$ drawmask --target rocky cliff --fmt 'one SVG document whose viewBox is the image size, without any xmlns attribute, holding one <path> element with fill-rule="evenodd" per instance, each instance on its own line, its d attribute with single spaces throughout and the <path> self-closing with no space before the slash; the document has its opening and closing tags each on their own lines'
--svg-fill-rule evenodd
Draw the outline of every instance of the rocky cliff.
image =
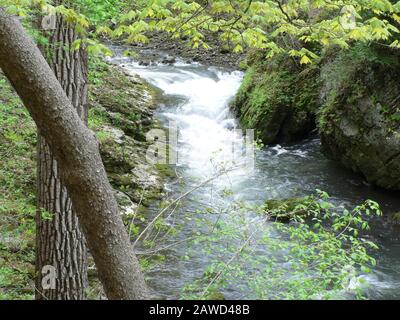
<svg viewBox="0 0 400 320">
<path fill-rule="evenodd" d="M 399 57 L 394 54 L 384 54 L 376 48 L 366 48 L 358 47 L 334 57 L 329 57 L 321 69 L 322 86 L 320 91 L 321 103 L 318 119 L 323 151 L 330 158 L 338 161 L 346 167 L 362 174 L 372 184 L 389 189 L 400 190 L 400 78 Z"/>
<path fill-rule="evenodd" d="M 249 66 L 242 85 L 232 106 L 243 127 L 256 129 L 258 138 L 267 144 L 292 142 L 303 138 L 312 132 L 316 125 L 320 133 L 323 151 L 326 156 L 339 162 L 346 167 L 364 176 L 369 183 L 388 189 L 400 190 L 400 81 L 400 64 L 399 55 L 387 49 L 358 45 L 346 51 L 335 50 L 325 53 L 320 63 L 313 66 L 301 67 L 289 57 L 281 55 L 268 60 L 260 52 L 249 59 Z"/>
<path fill-rule="evenodd" d="M 315 128 L 315 121 L 314 117 L 318 104 L 318 87 L 317 78 L 318 67 L 302 68 L 293 60 L 282 55 L 278 56 L 271 60 L 264 59 L 261 53 L 250 55 L 249 66 L 242 85 L 232 105 L 233 110 L 239 119 L 242 127 L 255 129 L 257 138 L 261 139 L 266 144 L 291 142 L 302 139 Z"/>
</svg>

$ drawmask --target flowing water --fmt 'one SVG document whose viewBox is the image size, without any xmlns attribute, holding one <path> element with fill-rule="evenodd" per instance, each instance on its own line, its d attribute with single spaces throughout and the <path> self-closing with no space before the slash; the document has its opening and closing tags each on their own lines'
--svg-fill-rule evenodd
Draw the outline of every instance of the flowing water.
<svg viewBox="0 0 400 320">
<path fill-rule="evenodd" d="M 202 214 L 198 211 L 207 208 L 229 208 L 229 202 L 240 200 L 246 204 L 261 203 L 266 199 L 298 197 L 308 195 L 319 189 L 327 191 L 338 205 L 351 208 L 367 199 L 378 201 L 386 217 L 372 220 L 372 228 L 368 236 L 379 244 L 380 250 L 373 254 L 377 260 L 377 264 L 372 273 L 364 276 L 369 285 L 365 292 L 370 299 L 400 299 L 400 252 L 399 229 L 388 222 L 390 214 L 400 211 L 400 194 L 375 189 L 369 186 L 359 177 L 341 168 L 333 162 L 328 160 L 321 154 L 319 138 L 315 137 L 289 146 L 278 145 L 255 150 L 255 158 L 252 159 L 248 143 L 244 143 L 244 135 L 236 131 L 237 123 L 229 111 L 228 104 L 239 88 L 243 76 L 241 72 L 233 72 L 204 66 L 197 64 L 187 64 L 179 61 L 173 65 L 139 66 L 135 61 L 118 55 L 111 60 L 127 70 L 140 76 L 162 91 L 159 108 L 156 115 L 166 126 L 171 125 L 178 128 L 176 170 L 178 177 L 166 185 L 170 198 L 175 198 L 216 174 L 223 167 L 228 168 L 232 165 L 245 162 L 247 166 L 238 168 L 216 177 L 209 183 L 194 190 L 182 201 L 173 218 L 169 217 L 171 224 L 175 223 L 176 219 L 187 219 L 179 233 L 180 242 L 168 250 L 166 262 L 149 274 L 151 284 L 158 295 L 168 299 L 178 298 L 183 286 L 191 282 L 203 274 L 213 255 L 191 249 L 189 260 L 183 259 L 188 253 L 188 243 L 182 240 L 193 235 L 194 227 L 201 233 L 202 227 L 193 223 L 189 216 L 194 219 Z M 230 285 L 223 293 L 226 298 L 241 299 L 254 298 L 251 292 L 242 288 L 243 283 Z M 242 220 L 242 224 L 262 226 L 266 223 L 250 212 Z M 268 255 L 268 247 L 259 249 L 259 255 Z M 229 196 L 222 195 L 226 189 L 233 190 Z M 229 219 L 229 212 L 221 215 L 222 219 Z M 227 261 L 231 255 L 219 258 Z"/>
</svg>

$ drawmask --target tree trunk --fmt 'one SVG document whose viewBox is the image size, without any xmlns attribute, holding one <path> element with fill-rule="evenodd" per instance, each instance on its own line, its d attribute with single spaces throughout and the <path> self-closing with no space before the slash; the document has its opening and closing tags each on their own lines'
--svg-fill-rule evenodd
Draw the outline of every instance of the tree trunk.
<svg viewBox="0 0 400 320">
<path fill-rule="evenodd" d="M 48 143 L 59 166 L 62 179 L 66 186 L 75 208 L 89 248 L 95 261 L 102 284 L 109 299 L 141 299 L 147 296 L 146 286 L 136 257 L 130 244 L 128 235 L 123 224 L 113 192 L 108 180 L 99 152 L 99 146 L 94 134 L 83 123 L 51 69 L 37 47 L 17 19 L 8 15 L 0 7 L 0 66 L 8 78 L 30 113 L 42 135 Z"/>
<path fill-rule="evenodd" d="M 67 300 L 81 300 L 85 298 L 85 289 L 87 285 L 87 251 L 85 241 L 74 210 L 73 204 L 64 185 L 58 165 L 52 154 L 49 146 L 38 130 L 38 148 L 37 159 L 38 163 L 37 186 L 36 246 L 36 299 Z M 87 92 L 88 86 L 87 51 L 83 49 L 73 51 L 69 50 L 70 46 L 77 38 L 74 27 L 64 21 L 62 16 L 58 14 L 54 32 L 45 32 L 50 43 L 42 50 L 61 85 L 81 119 L 87 124 Z M 42 286 L 47 277 L 44 266 L 52 266 L 56 277 L 52 286 Z M 58 5 L 63 1 L 59 1 L 54 4 Z"/>
</svg>

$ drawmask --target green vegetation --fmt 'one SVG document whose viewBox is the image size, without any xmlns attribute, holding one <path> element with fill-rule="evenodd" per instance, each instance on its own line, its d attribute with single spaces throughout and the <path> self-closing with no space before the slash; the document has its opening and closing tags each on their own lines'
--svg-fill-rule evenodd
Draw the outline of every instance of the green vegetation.
<svg viewBox="0 0 400 320">
<path fill-rule="evenodd" d="M 164 32 L 170 35 L 172 39 L 187 39 L 188 44 L 196 48 L 200 46 L 209 48 L 207 35 L 213 33 L 217 35 L 222 43 L 226 43 L 232 51 L 240 52 L 251 47 L 267 51 L 267 58 L 278 54 L 285 53 L 299 60 L 300 64 L 308 64 L 319 59 L 321 48 L 338 47 L 346 50 L 353 42 L 372 43 L 384 43 L 392 48 L 399 48 L 400 2 L 384 0 L 361 1 L 357 0 L 335 1 L 306 0 L 282 2 L 278 1 L 227 0 L 213 1 L 158 0 L 144 1 L 132 1 L 110 0 L 105 1 L 85 0 L 74 1 L 72 8 L 70 3 L 66 1 L 66 6 L 52 6 L 52 1 L 42 0 L 0 0 L 0 5 L 8 8 L 12 12 L 25 16 L 36 13 L 40 10 L 45 14 L 57 12 L 64 15 L 71 22 L 75 23 L 82 34 L 82 40 L 88 42 L 94 52 L 103 52 L 105 48 L 96 43 L 96 35 L 103 34 L 113 38 L 124 39 L 129 43 L 148 42 L 152 32 Z M 94 28 L 96 33 L 86 32 L 90 26 Z M 78 40 L 77 47 L 82 43 Z"/>
<path fill-rule="evenodd" d="M 36 140 L 36 128 L 27 111 L 13 91 L 4 76 L 0 72 L 0 192 L 1 196 L 0 201 L 0 299 L 33 299 L 32 282 L 34 275 L 34 258 L 35 226 L 34 219 L 36 210 L 35 203 L 35 160 L 34 156 Z"/>
<path fill-rule="evenodd" d="M 303 138 L 319 129 L 325 154 L 366 177 L 369 182 L 388 189 L 400 190 L 400 118 L 399 97 L 400 1 L 363 0 L 325 1 L 318 0 L 280 1 L 225 0 L 215 1 L 153 0 L 149 1 L 97 0 L 66 1 L 59 6 L 48 0 L 0 0 L 0 6 L 23 18 L 23 22 L 39 44 L 47 42 L 34 26 L 39 16 L 59 14 L 75 27 L 80 37 L 68 50 L 76 50 L 84 45 L 91 55 L 89 127 L 96 133 L 110 182 L 117 191 L 117 196 L 131 240 L 141 241 L 141 267 L 147 271 L 166 260 L 163 250 L 157 251 L 161 242 L 178 235 L 183 223 L 193 223 L 194 234 L 188 242 L 191 250 L 182 259 L 191 260 L 193 252 L 201 252 L 210 257 L 211 263 L 202 276 L 184 288 L 182 298 L 224 299 L 224 292 L 234 284 L 248 296 L 260 299 L 327 299 L 344 296 L 363 298 L 363 277 L 375 264 L 370 251 L 377 249 L 376 244 L 363 238 L 370 217 L 381 215 L 378 204 L 370 200 L 351 210 L 337 207 L 322 190 L 306 198 L 269 200 L 261 206 L 252 206 L 232 200 L 228 208 L 207 208 L 194 218 L 184 213 L 173 226 L 166 221 L 180 205 L 180 201 L 162 201 L 160 207 L 161 213 L 149 224 L 145 209 L 162 194 L 162 178 L 175 176 L 169 166 L 148 164 L 145 157 L 147 147 L 146 132 L 159 126 L 153 120 L 154 90 L 138 78 L 124 74 L 122 70 L 108 65 L 96 56 L 111 52 L 100 40 L 104 37 L 128 43 L 148 43 L 154 33 L 162 33 L 174 41 L 182 41 L 194 48 L 210 48 L 210 38 L 217 37 L 223 50 L 249 53 L 241 67 L 247 68 L 244 80 L 232 106 L 243 127 L 256 129 L 257 137 L 267 144 L 292 142 Z M 0 299 L 33 299 L 35 221 L 35 161 L 36 127 L 4 76 L 0 74 L 0 269 Z M 102 293 L 96 285 L 96 275 L 93 271 L 88 296 L 97 299 Z M 249 212 L 257 214 L 254 225 L 246 221 Z M 269 248 L 266 254 L 259 254 L 260 248 Z M 226 189 L 226 197 L 233 195 Z"/>
<path fill-rule="evenodd" d="M 127 77 L 119 70 L 106 64 L 97 58 L 92 58 L 90 65 L 90 78 L 91 82 L 90 97 L 89 127 L 94 130 L 101 144 L 101 150 L 111 182 L 116 189 L 129 196 L 118 198 L 122 210 L 140 201 L 141 207 L 135 211 L 129 210 L 124 217 L 127 228 L 133 227 L 131 222 L 134 215 L 143 224 L 147 215 L 143 209 L 153 199 L 159 197 L 162 189 L 162 179 L 169 171 L 164 168 L 159 173 L 158 168 L 147 165 L 145 155 L 147 144 L 133 139 L 129 135 L 144 137 L 144 133 L 153 127 L 155 123 L 151 119 L 151 110 L 154 105 L 152 89 L 140 80 Z M 35 273 L 35 223 L 36 205 L 35 201 L 36 147 L 36 128 L 29 114 L 3 75 L 0 74 L 0 156 L 1 163 L 0 174 L 0 255 L 0 299 L 31 299 L 35 296 L 33 289 Z M 91 286 L 88 290 L 88 297 L 96 299 L 103 295 L 95 273 L 90 273 Z M 147 120 L 145 125 L 138 122 L 124 133 L 124 123 L 115 122 L 115 111 L 119 111 L 126 121 L 138 121 L 142 118 Z M 148 268 L 161 260 L 158 256 L 143 257 L 141 263 L 144 268 Z M 116 132 L 125 135 L 123 144 L 117 142 Z M 133 238 L 137 236 L 139 228 L 130 233 Z M 145 165 L 138 170 L 130 172 L 139 165 Z"/>
<path fill-rule="evenodd" d="M 109 23 L 115 21 L 115 17 L 117 17 L 121 13 L 124 8 L 128 7 L 129 3 L 134 1 L 110 0 L 74 0 L 73 3 L 74 7 L 78 9 L 80 13 L 84 14 L 93 25 L 96 26 L 100 24 Z"/>
<path fill-rule="evenodd" d="M 201 46 L 208 47 L 207 38 L 208 33 L 216 33 L 222 42 L 228 43 L 233 50 L 239 52 L 247 48 L 265 49 L 268 53 L 268 57 L 284 52 L 288 52 L 290 56 L 299 58 L 301 64 L 307 64 L 318 57 L 318 47 L 339 46 L 343 48 L 348 48 L 349 44 L 355 41 L 367 42 L 376 41 L 384 41 L 394 48 L 399 47 L 397 24 L 399 20 L 400 2 L 384 0 L 364 1 L 353 0 L 347 1 L 311 1 L 307 0 L 283 2 L 279 1 L 253 1 L 249 0 L 233 1 L 224 0 L 220 1 L 188 1 L 156 0 L 147 2 L 139 11 L 136 7 L 120 17 L 121 25 L 114 30 L 103 27 L 101 31 L 113 36 L 124 36 L 128 42 L 149 41 L 145 33 L 162 31 L 169 33 L 174 38 L 186 37 L 191 45 L 195 47 Z M 316 45 L 317 50 L 310 49 L 310 45 Z"/>
<path fill-rule="evenodd" d="M 318 106 L 318 70 L 316 66 L 302 67 L 281 53 L 268 61 L 265 57 L 266 52 L 259 52 L 248 58 L 248 68 L 243 82 L 232 106 L 244 127 L 255 129 L 259 138 L 266 144 L 278 142 L 289 142 L 301 139 L 314 128 L 314 115 Z"/>
<path fill-rule="evenodd" d="M 374 215 L 380 216 L 381 212 L 378 204 L 372 201 L 367 201 L 352 210 L 337 207 L 325 192 L 318 191 L 315 195 L 278 204 L 276 200 L 271 207 L 271 201 L 265 206 L 251 208 L 239 203 L 233 204 L 229 211 L 229 219 L 226 215 L 212 224 L 206 222 L 207 218 L 200 218 L 197 222 L 198 228 L 209 227 L 192 242 L 193 250 L 200 250 L 214 259 L 201 278 L 185 286 L 183 298 L 223 298 L 223 292 L 235 285 L 235 290 L 255 299 L 335 299 L 350 295 L 351 298 L 362 298 L 367 285 L 362 276 L 370 272 L 376 261 L 370 254 L 378 248 L 374 243 L 360 237 L 364 231 L 369 229 L 368 219 Z M 261 220 L 254 224 L 244 223 L 244 212 L 257 211 Z M 273 222 L 284 214 L 290 223 Z M 212 210 L 213 215 L 222 214 Z M 227 256 L 232 258 L 220 259 Z M 205 213 L 206 217 L 210 212 Z"/>
</svg>

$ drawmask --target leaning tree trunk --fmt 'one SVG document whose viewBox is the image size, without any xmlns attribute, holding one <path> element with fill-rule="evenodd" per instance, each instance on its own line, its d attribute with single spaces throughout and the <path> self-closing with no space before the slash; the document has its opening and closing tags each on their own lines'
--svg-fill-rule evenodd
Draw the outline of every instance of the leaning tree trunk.
<svg viewBox="0 0 400 320">
<path fill-rule="evenodd" d="M 85 289 L 87 285 L 87 251 L 85 242 L 72 201 L 62 180 L 60 169 L 44 137 L 40 134 L 38 130 L 37 177 L 36 255 L 36 299 L 67 300 L 80 300 L 85 298 Z M 55 20 L 54 30 L 44 32 L 49 41 L 42 51 L 57 78 L 72 104 L 85 124 L 87 123 L 87 90 L 88 86 L 87 51 L 82 48 L 78 50 L 70 50 L 71 44 L 78 39 L 73 25 L 66 23 L 62 16 L 58 15 Z M 44 285 L 48 276 L 48 266 L 52 267 L 54 279 L 52 285 Z M 63 1 L 57 0 L 54 5 L 59 5 Z"/>
<path fill-rule="evenodd" d="M 0 6 L 0 67 L 8 78 L 30 113 L 42 135 L 48 143 L 59 166 L 62 179 L 74 204 L 89 249 L 93 257 L 98 270 L 99 277 L 104 287 L 108 299 L 141 299 L 147 296 L 146 285 L 136 257 L 130 244 L 129 238 L 118 210 L 118 206 L 111 186 L 108 181 L 104 166 L 99 151 L 99 146 L 94 134 L 83 123 L 51 69 L 33 41 L 29 37 L 19 21 L 14 17 L 8 16 Z"/>
</svg>

